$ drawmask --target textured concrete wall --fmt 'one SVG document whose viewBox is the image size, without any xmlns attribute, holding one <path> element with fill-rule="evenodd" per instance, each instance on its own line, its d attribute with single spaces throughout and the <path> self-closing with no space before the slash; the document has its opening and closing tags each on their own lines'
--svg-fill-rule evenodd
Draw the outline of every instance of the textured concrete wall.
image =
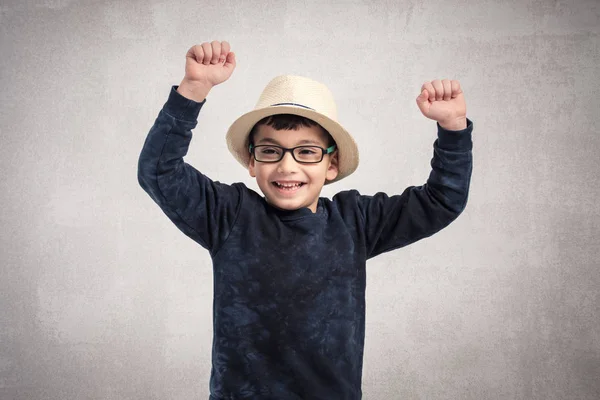
<svg viewBox="0 0 600 400">
<path fill-rule="evenodd" d="M 224 182 L 243 181 L 255 189 L 249 176 L 228 154 L 223 135 L 235 117 L 252 108 L 265 83 L 283 72 L 305 75 L 326 83 L 337 98 L 341 121 L 356 138 L 362 152 L 362 164 L 353 176 L 326 189 L 324 195 L 352 187 L 368 195 L 380 191 L 396 194 L 409 185 L 422 185 L 428 174 L 436 123 L 422 117 L 414 101 L 424 81 L 442 77 L 461 80 L 470 117 L 474 122 L 474 168 L 469 205 L 459 220 L 437 235 L 406 248 L 374 258 L 368 266 L 367 329 L 363 383 L 364 399 L 600 399 L 600 156 L 599 122 L 600 8 L 599 0 L 357 1 L 143 1 L 3 0 L 0 10 L 2 96 L 0 102 L 0 388 L 1 400 L 108 399 L 206 399 L 210 372 L 212 276 L 209 254 L 177 230 L 140 188 L 136 178 L 137 158 L 145 137 L 173 85 L 183 78 L 185 53 L 191 45 L 215 39 L 230 41 L 239 63 L 232 79 L 211 92 L 186 160 L 213 178 Z"/>
</svg>

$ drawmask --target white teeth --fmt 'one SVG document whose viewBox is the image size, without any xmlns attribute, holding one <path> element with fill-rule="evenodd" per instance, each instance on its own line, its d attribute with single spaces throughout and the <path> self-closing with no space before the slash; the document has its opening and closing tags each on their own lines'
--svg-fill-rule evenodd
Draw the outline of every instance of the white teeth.
<svg viewBox="0 0 600 400">
<path fill-rule="evenodd" d="M 303 184 L 299 183 L 283 183 L 275 182 L 276 185 L 282 188 L 286 188 L 288 189 L 293 188 L 297 188 L 301 186 Z"/>
</svg>

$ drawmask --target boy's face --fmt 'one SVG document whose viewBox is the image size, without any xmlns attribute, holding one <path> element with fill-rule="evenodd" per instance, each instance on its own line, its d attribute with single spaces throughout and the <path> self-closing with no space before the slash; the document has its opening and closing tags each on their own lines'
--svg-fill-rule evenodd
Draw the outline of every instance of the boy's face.
<svg viewBox="0 0 600 400">
<path fill-rule="evenodd" d="M 309 164 L 296 162 L 290 152 L 286 152 L 280 162 L 268 163 L 255 161 L 254 157 L 250 157 L 249 168 L 250 175 L 256 178 L 259 187 L 270 204 L 280 209 L 293 210 L 307 207 L 314 213 L 317 209 L 318 199 L 322 188 L 326 180 L 334 180 L 338 173 L 336 153 L 325 155 L 320 163 Z M 326 149 L 328 145 L 326 132 L 319 126 L 306 127 L 301 125 L 297 130 L 284 130 L 278 131 L 267 125 L 260 125 L 254 137 L 254 145 L 276 145 L 288 148 L 304 145 L 317 146 Z"/>
</svg>

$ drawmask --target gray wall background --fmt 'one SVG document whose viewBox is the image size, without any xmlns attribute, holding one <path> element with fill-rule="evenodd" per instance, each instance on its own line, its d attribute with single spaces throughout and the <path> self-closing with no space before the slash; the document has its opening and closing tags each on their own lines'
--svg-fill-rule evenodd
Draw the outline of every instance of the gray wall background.
<svg viewBox="0 0 600 400">
<path fill-rule="evenodd" d="M 436 124 L 421 115 L 414 101 L 423 82 L 437 78 L 459 79 L 465 92 L 469 117 L 474 121 L 474 170 L 468 207 L 457 221 L 433 237 L 374 259 L 368 264 L 366 345 L 363 379 L 364 399 L 600 399 L 600 213 L 599 140 L 600 6 L 599 0 L 355 1 L 143 1 L 3 0 L 0 9 L 1 50 L 0 149 L 0 400 L 109 399 L 207 399 L 210 366 L 212 295 L 212 274 L 209 254 L 181 233 L 139 187 L 136 178 L 137 159 L 144 140 L 171 88 L 183 78 L 186 51 L 191 45 L 212 40 L 229 40 L 239 62 L 232 79 L 210 92 L 186 161 L 222 183 L 240 181 L 259 189 L 226 150 L 224 135 L 233 119 L 252 108 L 264 86 L 273 76 L 288 73 L 304 75 L 328 84 L 337 99 L 341 122 L 353 133 L 361 149 L 362 163 L 354 175 L 325 189 L 323 196 L 353 187 L 368 195 L 382 190 L 392 194 L 426 181 Z"/>
</svg>

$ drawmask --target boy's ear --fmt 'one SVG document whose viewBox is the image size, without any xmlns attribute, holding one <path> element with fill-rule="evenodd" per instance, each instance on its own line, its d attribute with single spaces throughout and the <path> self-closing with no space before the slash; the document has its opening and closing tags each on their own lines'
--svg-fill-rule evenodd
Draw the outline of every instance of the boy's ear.
<svg viewBox="0 0 600 400">
<path fill-rule="evenodd" d="M 337 177 L 339 171 L 338 166 L 338 154 L 337 150 L 331 155 L 330 159 L 329 164 L 326 175 L 326 180 L 331 181 Z"/>
<path fill-rule="evenodd" d="M 251 155 L 250 157 L 248 169 L 251 177 L 256 177 L 255 170 L 255 161 L 253 156 Z"/>
</svg>

